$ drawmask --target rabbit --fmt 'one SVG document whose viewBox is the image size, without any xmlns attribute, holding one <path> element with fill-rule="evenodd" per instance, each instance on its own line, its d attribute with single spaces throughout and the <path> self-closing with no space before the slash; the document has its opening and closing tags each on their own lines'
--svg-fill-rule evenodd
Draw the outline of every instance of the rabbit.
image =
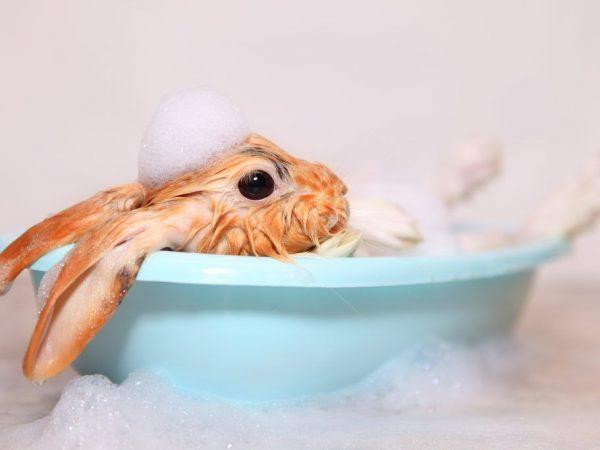
<svg viewBox="0 0 600 450">
<path fill-rule="evenodd" d="M 250 134 L 242 144 L 223 154 L 204 168 L 184 174 L 159 186 L 148 188 L 138 183 L 117 187 L 100 193 L 35 225 L 9 245 L 0 255 L 0 290 L 6 293 L 13 279 L 24 269 L 50 250 L 71 243 L 77 244 L 43 279 L 39 292 L 43 305 L 23 361 L 23 371 L 26 377 L 39 382 L 59 373 L 73 361 L 110 318 L 132 285 L 145 258 L 152 252 L 163 250 L 239 255 L 270 256 L 288 261 L 290 254 L 304 252 L 345 230 L 349 214 L 345 184 L 326 166 L 295 158 L 258 134 Z"/>
</svg>

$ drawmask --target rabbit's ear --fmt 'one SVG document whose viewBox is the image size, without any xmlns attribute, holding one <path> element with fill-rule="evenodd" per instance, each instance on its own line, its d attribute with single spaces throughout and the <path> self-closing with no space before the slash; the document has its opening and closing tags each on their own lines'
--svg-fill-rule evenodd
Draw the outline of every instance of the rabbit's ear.
<svg viewBox="0 0 600 450">
<path fill-rule="evenodd" d="M 28 230 L 9 245 L 0 255 L 0 295 L 8 290 L 11 283 L 23 269 L 27 268 L 43 255 L 54 249 L 74 242 L 90 229 L 108 220 L 121 212 L 138 208 L 144 203 L 145 191 L 141 184 L 130 184 L 117 187 L 101 192 L 90 198 L 42 221 Z"/>
<path fill-rule="evenodd" d="M 43 280 L 40 294 L 44 303 L 23 362 L 23 370 L 26 377 L 40 381 L 56 374 L 70 364 L 110 318 L 133 283 L 141 265 L 149 253 L 165 248 L 178 250 L 185 246 L 198 230 L 210 221 L 208 209 L 199 205 L 197 200 L 181 199 L 164 204 L 125 213 L 86 234 L 58 266 L 46 275 L 51 279 Z"/>
</svg>

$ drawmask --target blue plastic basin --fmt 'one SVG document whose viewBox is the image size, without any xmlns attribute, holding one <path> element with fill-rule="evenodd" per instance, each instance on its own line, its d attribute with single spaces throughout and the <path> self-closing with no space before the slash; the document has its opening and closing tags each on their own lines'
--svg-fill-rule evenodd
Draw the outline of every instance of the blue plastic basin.
<svg viewBox="0 0 600 450">
<path fill-rule="evenodd" d="M 398 257 L 321 259 L 297 258 L 293 265 L 266 258 L 159 252 L 146 259 L 135 284 L 114 316 L 73 365 L 82 374 L 102 373 L 118 383 L 136 369 L 155 369 L 168 377 L 176 387 L 186 391 L 208 393 L 241 401 L 258 401 L 303 396 L 342 388 L 358 381 L 416 342 L 433 337 L 458 341 L 478 341 L 509 332 L 524 306 L 537 266 L 569 249 L 566 240 L 552 240 L 480 254 L 448 257 Z M 32 278 L 37 288 L 43 274 L 65 254 L 68 247 L 49 253 L 31 268 Z"/>
</svg>

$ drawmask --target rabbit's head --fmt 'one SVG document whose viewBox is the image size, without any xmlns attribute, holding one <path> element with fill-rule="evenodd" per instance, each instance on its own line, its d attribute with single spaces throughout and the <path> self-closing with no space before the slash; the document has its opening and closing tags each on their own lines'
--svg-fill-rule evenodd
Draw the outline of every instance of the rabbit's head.
<svg viewBox="0 0 600 450">
<path fill-rule="evenodd" d="M 291 253 L 306 251 L 345 228 L 348 216 L 348 206 L 345 196 L 347 189 L 343 182 L 326 166 L 295 158 L 261 136 L 254 134 L 248 137 L 243 144 L 215 160 L 204 169 L 186 174 L 160 188 L 150 195 L 150 203 L 158 203 L 182 196 L 204 200 L 212 218 L 210 225 L 204 228 L 187 246 L 188 250 L 209 253 L 286 257 Z"/>
</svg>

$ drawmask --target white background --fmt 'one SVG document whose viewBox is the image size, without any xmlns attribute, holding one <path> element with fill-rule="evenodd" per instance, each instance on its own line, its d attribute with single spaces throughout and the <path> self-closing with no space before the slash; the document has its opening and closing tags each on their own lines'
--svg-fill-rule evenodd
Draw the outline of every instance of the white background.
<svg viewBox="0 0 600 450">
<path fill-rule="evenodd" d="M 500 138 L 507 147 L 507 169 L 505 177 L 460 214 L 467 217 L 516 221 L 560 180 L 585 163 L 600 147 L 600 3 L 593 1 L 439 1 L 299 2 L 87 1 L 3 1 L 0 7 L 0 232 L 16 230 L 112 184 L 130 181 L 136 177 L 136 156 L 142 132 L 161 96 L 177 89 L 208 84 L 230 95 L 246 113 L 255 128 L 293 153 L 325 161 L 344 176 L 356 166 L 381 163 L 401 179 L 433 163 L 467 137 L 476 134 Z M 557 276 L 598 276 L 599 232 L 582 239 L 576 255 L 553 269 Z"/>
</svg>

